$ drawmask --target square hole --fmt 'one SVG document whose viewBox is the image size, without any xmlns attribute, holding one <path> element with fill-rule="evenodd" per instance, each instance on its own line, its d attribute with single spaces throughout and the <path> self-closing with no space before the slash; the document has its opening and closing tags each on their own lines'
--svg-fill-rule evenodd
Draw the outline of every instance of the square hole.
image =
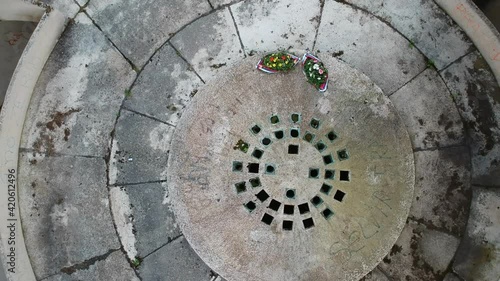
<svg viewBox="0 0 500 281">
<path fill-rule="evenodd" d="M 234 172 L 242 172 L 243 170 L 243 163 L 239 161 L 233 161 L 232 170 Z"/>
<path fill-rule="evenodd" d="M 259 164 L 257 163 L 249 163 L 247 166 L 249 174 L 250 173 L 259 173 Z"/>
<path fill-rule="evenodd" d="M 274 217 L 266 213 L 263 216 L 261 221 L 268 225 L 270 225 L 274 219 Z"/>
<path fill-rule="evenodd" d="M 246 191 L 246 183 L 244 182 L 238 182 L 240 183 L 236 183 L 235 186 L 237 193 L 241 193 Z"/>
<path fill-rule="evenodd" d="M 333 188 L 333 187 L 325 183 L 321 186 L 320 191 L 323 193 L 327 195 L 329 195 L 329 194 Z"/>
<path fill-rule="evenodd" d="M 270 138 L 266 137 L 262 139 L 261 142 L 264 146 L 267 146 L 271 144 L 272 142 L 272 140 Z"/>
<path fill-rule="evenodd" d="M 333 180 L 335 177 L 335 171 L 333 170 L 325 170 L 325 174 L 324 178 L 326 179 Z"/>
<path fill-rule="evenodd" d="M 315 168 L 310 168 L 309 171 L 309 178 L 319 178 L 319 169 Z"/>
<path fill-rule="evenodd" d="M 319 196 L 315 196 L 311 199 L 311 203 L 316 207 L 317 207 L 323 203 L 323 201 Z"/>
<path fill-rule="evenodd" d="M 310 126 L 315 129 L 318 129 L 320 125 L 320 120 L 313 118 L 310 123 Z"/>
<path fill-rule="evenodd" d="M 287 189 L 286 192 L 286 194 L 285 194 L 287 198 L 292 199 L 294 199 L 296 194 L 295 189 Z"/>
<path fill-rule="evenodd" d="M 281 203 L 280 202 L 273 199 L 272 199 L 268 207 L 269 208 L 275 211 L 278 211 L 281 205 Z"/>
<path fill-rule="evenodd" d="M 310 211 L 310 209 L 308 203 L 305 203 L 298 205 L 299 213 L 302 214 L 309 213 Z"/>
<path fill-rule="evenodd" d="M 268 174 L 273 174 L 275 173 L 275 169 L 274 165 L 270 164 L 266 164 L 265 173 Z"/>
<path fill-rule="evenodd" d="M 324 151 L 327 147 L 322 141 L 319 141 L 319 142 L 315 144 L 316 149 L 320 152 Z"/>
<path fill-rule="evenodd" d="M 278 124 L 280 121 L 279 117 L 277 116 L 279 115 L 274 115 L 270 117 L 270 122 L 273 124 Z"/>
<path fill-rule="evenodd" d="M 350 181 L 350 172 L 348 171 L 340 171 L 340 181 Z"/>
<path fill-rule="evenodd" d="M 252 156 L 258 159 L 262 159 L 261 158 L 263 154 L 265 152 L 259 149 L 255 148 L 252 154 Z"/>
<path fill-rule="evenodd" d="M 300 134 L 300 130 L 297 128 L 292 128 L 290 131 L 290 136 L 293 138 L 298 138 Z"/>
<path fill-rule="evenodd" d="M 349 154 L 346 149 L 341 150 L 337 151 L 338 159 L 341 161 L 349 159 Z"/>
<path fill-rule="evenodd" d="M 314 220 L 311 218 L 306 218 L 308 219 L 304 219 L 303 222 L 304 228 L 307 229 L 314 227 Z"/>
<path fill-rule="evenodd" d="M 299 154 L 299 146 L 297 145 L 289 145 L 288 148 L 288 154 Z"/>
<path fill-rule="evenodd" d="M 258 178 L 253 178 L 249 180 L 250 184 L 252 187 L 253 188 L 261 186 L 261 182 L 259 178 L 257 177 Z"/>
<path fill-rule="evenodd" d="M 331 142 L 335 141 L 338 137 L 338 136 L 334 131 L 330 131 L 326 136 L 330 141 Z"/>
<path fill-rule="evenodd" d="M 261 131 L 261 127 L 259 125 L 256 125 L 252 126 L 250 130 L 251 130 L 252 133 L 256 135 L 260 133 Z"/>
<path fill-rule="evenodd" d="M 337 190 L 334 196 L 334 199 L 340 202 L 342 202 L 346 194 L 340 190 Z"/>
<path fill-rule="evenodd" d="M 301 115 L 297 113 L 293 113 L 291 116 L 291 119 L 293 123 L 299 123 L 301 120 Z"/>
<path fill-rule="evenodd" d="M 256 197 L 262 202 L 266 201 L 270 196 L 268 194 L 265 190 L 261 190 L 260 192 L 256 194 Z"/>
<path fill-rule="evenodd" d="M 256 208 L 257 207 L 255 203 L 251 201 L 249 201 L 249 202 L 245 204 L 246 209 L 250 212 L 254 211 Z"/>
<path fill-rule="evenodd" d="M 333 216 L 334 212 L 333 214 L 333 211 L 328 208 L 326 208 L 326 209 L 322 211 L 322 215 L 327 219 L 328 219 Z"/>
<path fill-rule="evenodd" d="M 323 161 L 325 165 L 328 165 L 333 163 L 334 161 L 333 157 L 330 155 L 325 155 L 327 156 L 323 156 Z"/>
<path fill-rule="evenodd" d="M 284 214 L 289 215 L 293 215 L 294 213 L 294 205 L 284 205 Z"/>
<path fill-rule="evenodd" d="M 289 231 L 293 230 L 293 221 L 284 220 L 283 223 L 283 230 L 285 230 Z"/>
<path fill-rule="evenodd" d="M 284 137 L 284 132 L 281 130 L 277 131 L 275 131 L 274 134 L 277 139 L 283 139 Z"/>
<path fill-rule="evenodd" d="M 312 142 L 314 140 L 315 136 L 315 135 L 309 132 L 306 132 L 303 138 L 304 140 L 308 142 Z"/>
</svg>

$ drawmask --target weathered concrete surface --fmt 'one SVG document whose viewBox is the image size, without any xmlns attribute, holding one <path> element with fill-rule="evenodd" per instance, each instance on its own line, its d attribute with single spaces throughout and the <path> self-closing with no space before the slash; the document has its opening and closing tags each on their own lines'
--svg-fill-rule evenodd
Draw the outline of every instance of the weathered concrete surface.
<svg viewBox="0 0 500 281">
<path fill-rule="evenodd" d="M 106 185 L 106 167 L 104 159 L 76 157 L 56 157 L 34 156 L 30 153 L 22 153 L 20 157 L 19 182 L 19 193 L 21 213 L 27 248 L 35 274 L 40 279 L 56 273 L 65 268 L 69 268 L 106 253 L 110 250 L 120 248 L 109 209 L 108 192 Z"/>
<path fill-rule="evenodd" d="M 116 49 L 111 45 L 85 14 L 80 13 L 76 18 L 74 24 L 69 25 L 47 62 L 37 82 L 27 115 L 27 122 L 24 127 L 21 147 L 52 155 L 58 153 L 93 156 L 102 156 L 106 154 L 111 132 L 124 95 L 125 89 L 130 86 L 135 76 L 131 68 Z"/>
<path fill-rule="evenodd" d="M 165 45 L 151 60 L 151 61 L 144 69 L 139 76 L 124 103 L 125 107 L 169 123 L 175 125 L 180 117 L 181 113 L 193 96 L 197 93 L 198 89 L 202 82 L 190 68 L 188 64 L 177 55 L 175 50 L 169 45 Z"/>
<path fill-rule="evenodd" d="M 337 56 L 344 61 L 350 64 L 367 75 L 389 95 L 398 89 L 426 68 L 426 61 L 417 49 L 408 47 L 410 42 L 386 24 L 369 14 L 345 4 L 334 1 L 326 1 L 322 17 L 315 49 L 327 54 Z"/>
<path fill-rule="evenodd" d="M 370 12 L 386 21 L 399 32 L 410 40 L 410 48 L 414 46 L 418 48 L 427 58 L 431 59 L 437 68 L 441 69 L 469 52 L 473 48 L 472 44 L 465 34 L 441 8 L 432 0 L 417 1 L 411 0 L 376 0 L 372 1 L 360 0 L 344 0 L 347 2 Z"/>
<path fill-rule="evenodd" d="M 414 173 L 413 154 L 410 141 L 403 123 L 388 99 L 368 78 L 340 61 L 326 57 L 325 62 L 331 73 L 332 91 L 320 94 L 306 82 L 300 68 L 286 74 L 268 75 L 254 69 L 255 59 L 247 59 L 206 87 L 197 95 L 177 126 L 172 143 L 167 182 L 177 220 L 183 232 L 195 250 L 212 269 L 228 280 L 357 280 L 374 268 L 392 246 L 404 225 L 413 195 Z M 310 211 L 299 214 L 302 202 L 308 204 L 317 194 L 324 201 L 315 207 L 311 203 Z M 250 144 L 249 150 L 246 154 L 234 148 L 241 139 Z M 336 179 L 324 180 L 324 175 L 329 166 L 336 171 Z M 252 188 L 245 180 L 260 177 L 261 187 Z M 271 198 L 257 200 L 256 195 L 263 188 Z M 301 114 L 303 121 L 293 124 L 291 116 L 293 112 Z M 300 129 L 301 138 L 295 138 L 289 132 L 292 126 Z M 275 164 L 275 174 L 264 173 L 266 164 Z M 317 136 L 310 144 L 304 139 L 308 130 Z M 314 147 L 321 140 L 328 147 L 321 153 Z M 296 196 L 285 198 L 285 190 L 291 188 L 296 189 Z M 327 137 L 333 128 L 339 137 L 332 143 Z M 340 159 L 339 152 L 343 147 L 348 150 L 348 159 Z M 259 144 L 265 136 L 271 137 L 272 144 L 267 146 Z M 319 169 L 320 180 L 310 173 L 310 167 Z M 266 224 L 261 221 L 265 213 L 275 218 Z M 250 133 L 254 124 L 261 125 L 261 133 Z M 293 206 L 293 215 L 281 208 L 285 204 Z M 329 154 L 333 155 L 335 163 L 331 164 L 323 158 Z M 333 209 L 333 216 L 325 218 L 326 207 Z M 284 131 L 284 139 L 272 133 L 279 129 Z M 259 147 L 264 153 L 261 158 L 252 152 Z M 309 228 L 304 220 L 309 218 L 314 221 L 314 227 Z M 253 173 L 249 163 L 261 163 Z M 293 222 L 291 231 L 285 228 L 285 221 Z M 289 144 L 296 145 L 298 155 L 294 155 Z M 277 124 L 272 125 L 272 114 L 278 115 Z M 320 121 L 318 126 L 311 125 L 312 117 Z M 345 191 L 345 198 L 336 199 L 340 191 Z M 332 183 L 334 190 L 328 189 L 323 182 Z M 245 181 L 245 189 L 234 184 Z M 249 202 L 254 203 L 255 208 L 243 205 Z M 273 207 L 273 200 L 281 202 L 277 207 Z M 232 161 L 241 161 L 240 169 Z M 350 171 L 346 181 L 344 171 Z M 386 165 L 389 158 L 393 165 Z M 206 232 L 218 234 L 206 236 Z M 376 134 L 381 137 L 369 139 Z"/>
<path fill-rule="evenodd" d="M 379 266 L 385 272 L 390 276 L 390 280 L 406 280 L 410 281 L 425 280 L 442 280 L 451 261 L 458 247 L 459 239 L 455 237 L 445 233 L 427 228 L 425 225 L 409 220 L 398 240 L 391 251 Z"/>
<path fill-rule="evenodd" d="M 173 37 L 170 41 L 173 45 L 193 67 L 202 78 L 206 82 L 213 79 L 222 69 L 232 66 L 244 58 L 243 52 L 233 20 L 230 13 L 229 8 L 226 8 L 199 19 L 191 24 Z"/>
<path fill-rule="evenodd" d="M 181 235 L 180 231 L 177 226 L 173 212 L 170 208 L 168 193 L 166 196 L 166 183 L 153 183 L 149 184 L 128 186 L 124 187 L 130 199 L 132 205 L 133 221 L 136 239 L 136 246 L 139 258 L 149 255 L 155 250 L 166 244 Z"/>
<path fill-rule="evenodd" d="M 190 247 L 187 241 L 182 237 L 180 237 L 148 256 L 143 261 L 139 270 L 139 274 L 144 281 L 151 280 L 178 281 L 178 280 L 209 281 L 213 280 L 213 273 L 203 262 Z"/>
<path fill-rule="evenodd" d="M 369 273 L 361 279 L 359 280 L 364 281 L 390 281 L 388 277 L 378 268 L 376 268 L 371 272 Z"/>
<path fill-rule="evenodd" d="M 34 2 L 39 5 L 43 7 L 50 7 L 59 11 L 69 18 L 74 18 L 80 10 L 79 4 L 75 3 L 75 0 L 35 0 Z M 77 2 L 81 2 L 81 0 L 77 0 Z"/>
<path fill-rule="evenodd" d="M 223 5 L 227 5 L 233 3 L 241 1 L 239 0 L 209 0 L 209 1 L 215 9 Z"/>
<path fill-rule="evenodd" d="M 89 281 L 118 280 L 135 281 L 139 281 L 139 279 L 127 261 L 125 255 L 119 250 L 115 250 L 109 252 L 95 260 L 93 260 L 75 267 L 74 272 L 68 271 L 67 272 L 52 276 L 43 281 L 78 281 L 82 280 Z"/>
<path fill-rule="evenodd" d="M 462 281 L 458 276 L 452 273 L 448 273 L 450 274 L 447 274 L 443 280 L 444 281 Z"/>
<path fill-rule="evenodd" d="M 450 93 L 443 81 L 435 70 L 429 68 L 392 95 L 390 97 L 407 127 L 412 141 L 413 147 L 417 149 L 426 149 L 430 148 L 443 147 L 465 143 L 463 124 L 459 114 L 454 104 Z"/>
<path fill-rule="evenodd" d="M 500 186 L 500 88 L 493 74 L 483 58 L 479 54 L 478 52 L 474 52 L 446 69 L 442 73 L 444 79 L 451 91 L 455 102 L 461 115 L 464 120 L 469 137 L 472 157 L 473 183 L 488 186 Z"/>
<path fill-rule="evenodd" d="M 497 189 L 489 189 L 474 187 L 474 191 L 470 214 L 465 237 L 462 239 L 453 267 L 454 271 L 461 277 L 466 280 L 491 281 L 497 281 L 500 277 L 500 240 L 500 191 Z"/>
<path fill-rule="evenodd" d="M 87 8 L 88 13 L 123 53 L 128 58 L 139 68 L 145 65 L 155 51 L 171 37 L 174 33 L 187 24 L 196 19 L 211 9 L 209 3 L 205 0 L 180 0 L 158 1 L 151 0 L 131 2 L 127 1 L 104 0 L 102 1 L 90 1 Z"/>
<path fill-rule="evenodd" d="M 430 226 L 434 229 L 438 229 L 459 237 L 464 233 L 468 217 L 470 202 L 472 195 L 470 184 L 470 160 L 468 148 L 464 146 L 443 149 L 432 151 L 415 152 L 416 180 L 414 199 L 410 213 L 411 218 Z"/>
<path fill-rule="evenodd" d="M 170 141 L 173 130 L 172 126 L 157 121 L 123 109 L 116 125 L 110 161 L 109 184 L 140 183 L 162 180 L 166 180 L 167 161 L 170 145 Z"/>
<path fill-rule="evenodd" d="M 286 49 L 290 48 L 301 49 L 312 49 L 317 29 L 320 19 L 321 1 L 317 0 L 307 2 L 307 4 L 300 0 L 280 1 L 274 1 L 259 0 L 255 1 L 244 1 L 231 6 L 232 11 L 240 34 L 243 45 L 247 54 L 252 51 L 263 52 L 271 52 L 278 49 Z"/>
</svg>

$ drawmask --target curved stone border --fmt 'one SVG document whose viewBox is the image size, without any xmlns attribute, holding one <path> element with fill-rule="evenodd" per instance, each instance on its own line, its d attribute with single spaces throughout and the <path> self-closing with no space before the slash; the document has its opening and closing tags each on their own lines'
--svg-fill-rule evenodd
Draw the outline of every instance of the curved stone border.
<svg viewBox="0 0 500 281">
<path fill-rule="evenodd" d="M 500 83 L 500 34 L 486 17 L 471 0 L 435 0 L 436 3 L 462 28 L 473 42 L 484 57 L 491 68 L 498 82 Z"/>
<path fill-rule="evenodd" d="M 65 17 L 57 11 L 52 11 L 44 14 L 27 45 L 13 75 L 7 91 L 4 103 L 4 108 L 0 114 L 0 189 L 2 193 L 0 201 L 0 230 L 2 258 L 8 257 L 12 250 L 16 258 L 8 259 L 15 261 L 11 265 L 7 265 L 7 261 L 2 261 L 2 266 L 8 266 L 5 270 L 10 281 L 25 281 L 36 280 L 34 275 L 25 246 L 19 214 L 16 182 L 18 162 L 18 153 L 22 129 L 33 90 L 40 74 L 65 25 Z"/>
</svg>

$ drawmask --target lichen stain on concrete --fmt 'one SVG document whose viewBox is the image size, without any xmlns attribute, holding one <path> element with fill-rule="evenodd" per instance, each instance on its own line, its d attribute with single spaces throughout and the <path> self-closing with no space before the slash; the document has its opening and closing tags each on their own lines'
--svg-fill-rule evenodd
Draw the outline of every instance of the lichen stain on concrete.
<svg viewBox="0 0 500 281">
<path fill-rule="evenodd" d="M 150 147 L 156 150 L 160 150 L 166 153 L 168 152 L 168 150 L 170 143 L 172 133 L 170 129 L 167 125 L 162 124 L 154 128 L 149 134 L 149 143 Z"/>
</svg>

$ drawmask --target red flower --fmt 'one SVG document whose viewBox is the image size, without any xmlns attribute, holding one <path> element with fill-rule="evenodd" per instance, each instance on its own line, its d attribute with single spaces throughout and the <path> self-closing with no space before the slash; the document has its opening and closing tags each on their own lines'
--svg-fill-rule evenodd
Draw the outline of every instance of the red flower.
<svg viewBox="0 0 500 281">
<path fill-rule="evenodd" d="M 275 58 L 274 57 L 270 57 L 270 61 L 273 62 Z"/>
<path fill-rule="evenodd" d="M 286 60 L 286 56 L 283 55 L 281 58 L 283 59 L 281 60 Z"/>
</svg>

